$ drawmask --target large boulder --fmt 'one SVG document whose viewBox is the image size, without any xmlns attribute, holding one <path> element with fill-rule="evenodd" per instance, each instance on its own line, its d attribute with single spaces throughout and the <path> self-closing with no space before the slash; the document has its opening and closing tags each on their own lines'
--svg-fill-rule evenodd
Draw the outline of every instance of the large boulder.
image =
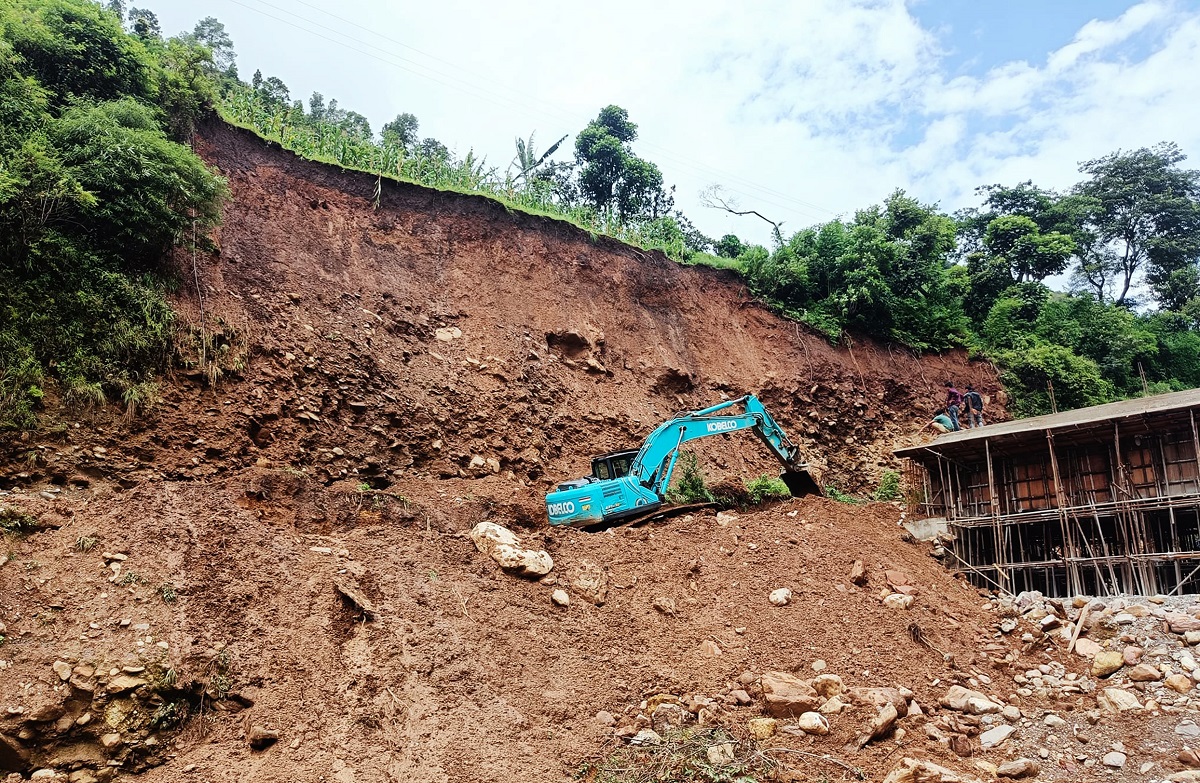
<svg viewBox="0 0 1200 783">
<path fill-rule="evenodd" d="M 524 549 L 516 535 L 506 528 L 491 522 L 480 522 L 470 531 L 470 536 L 478 551 L 487 554 L 504 569 L 527 577 L 543 577 L 553 569 L 553 561 L 550 555 L 543 550 Z"/>
<path fill-rule="evenodd" d="M 1165 612 L 1164 617 L 1171 631 L 1177 634 L 1183 634 L 1189 631 L 1195 631 L 1200 630 L 1200 619 L 1186 614 L 1175 612 Z"/>
<path fill-rule="evenodd" d="M 779 718 L 796 718 L 807 712 L 814 711 L 825 701 L 812 686 L 809 682 L 784 672 L 767 672 L 762 675 L 761 682 L 766 710 L 769 715 Z"/>
<path fill-rule="evenodd" d="M 1122 653 L 1112 650 L 1106 650 L 1097 654 L 1093 659 L 1091 669 L 1092 676 L 1098 678 L 1106 677 L 1121 669 L 1124 664 L 1124 658 Z"/>
</svg>

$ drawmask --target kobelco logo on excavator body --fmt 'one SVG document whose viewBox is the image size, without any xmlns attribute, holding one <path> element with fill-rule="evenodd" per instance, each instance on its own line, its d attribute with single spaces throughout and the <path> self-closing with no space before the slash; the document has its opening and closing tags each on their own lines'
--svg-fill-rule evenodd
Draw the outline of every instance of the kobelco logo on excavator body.
<svg viewBox="0 0 1200 783">
<path fill-rule="evenodd" d="M 707 423 L 707 432 L 719 432 L 738 429 L 739 424 L 735 421 L 719 421 Z"/>
</svg>

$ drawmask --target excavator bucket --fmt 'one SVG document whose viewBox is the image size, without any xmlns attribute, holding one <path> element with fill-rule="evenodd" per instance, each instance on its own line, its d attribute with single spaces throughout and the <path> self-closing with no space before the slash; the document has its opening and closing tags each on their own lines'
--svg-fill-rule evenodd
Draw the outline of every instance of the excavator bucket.
<svg viewBox="0 0 1200 783">
<path fill-rule="evenodd" d="M 807 470 L 786 470 L 781 473 L 780 477 L 794 497 L 801 497 L 814 494 L 819 495 L 823 494 L 818 483 Z"/>
</svg>

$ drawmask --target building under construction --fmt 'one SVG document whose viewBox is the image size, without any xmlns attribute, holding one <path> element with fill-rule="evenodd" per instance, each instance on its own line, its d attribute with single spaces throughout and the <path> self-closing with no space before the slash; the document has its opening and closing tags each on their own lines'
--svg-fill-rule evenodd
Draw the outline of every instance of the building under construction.
<svg viewBox="0 0 1200 783">
<path fill-rule="evenodd" d="M 1180 593 L 1200 592 L 1200 434 L 1197 429 L 1200 389 L 1119 402 L 944 434 L 929 444 L 897 450 L 896 454 L 907 459 L 910 514 L 916 519 L 944 520 L 952 539 L 948 546 L 956 567 L 968 574 L 975 583 L 1012 593 L 1036 589 L 1049 596 Z"/>
</svg>

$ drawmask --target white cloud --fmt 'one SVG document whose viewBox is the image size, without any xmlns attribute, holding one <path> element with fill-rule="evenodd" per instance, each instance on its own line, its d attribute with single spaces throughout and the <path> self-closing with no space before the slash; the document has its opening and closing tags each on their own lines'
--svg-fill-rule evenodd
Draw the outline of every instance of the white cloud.
<svg viewBox="0 0 1200 783">
<path fill-rule="evenodd" d="M 1095 53 L 1127 40 L 1154 22 L 1158 21 L 1167 15 L 1168 9 L 1164 4 L 1156 2 L 1143 2 L 1129 9 L 1115 20 L 1091 20 L 1081 28 L 1072 42 L 1053 53 L 1048 59 L 1048 69 L 1052 74 L 1072 67 L 1084 56 Z"/>
<path fill-rule="evenodd" d="M 1065 188 L 1076 182 L 1078 161 L 1167 139 L 1200 156 L 1200 102 L 1196 102 L 1193 71 L 1200 60 L 1200 11 L 1154 0 L 1133 4 L 1117 18 L 1083 21 L 1071 41 L 1030 61 L 1014 58 L 976 76 L 952 75 L 947 49 L 971 47 L 973 30 L 955 31 L 955 40 L 922 26 L 903 0 L 777 0 L 751 3 L 610 1 L 599 6 L 534 0 L 484 4 L 471 0 L 402 5 L 382 0 L 306 0 L 266 9 L 260 0 L 175 0 L 158 12 L 169 32 L 189 26 L 199 17 L 215 14 L 230 27 L 245 76 L 257 67 L 282 77 L 300 98 L 316 89 L 369 116 L 376 128 L 402 110 L 419 116 L 423 130 L 463 153 L 472 146 L 502 168 L 512 157 L 512 139 L 536 129 L 541 145 L 578 130 L 609 102 L 624 106 L 641 128 L 636 151 L 659 164 L 685 212 L 709 235 L 733 232 L 766 242 L 766 226 L 703 209 L 696 196 L 705 185 L 722 182 L 742 200 L 795 230 L 874 203 L 897 187 L 949 209 L 975 203 L 975 186 L 1032 179 L 1043 186 Z M 306 27 L 290 14 L 300 15 L 358 40 L 350 50 L 249 11 L 247 4 Z M 370 29 L 353 28 L 306 5 L 318 5 Z M 570 141 L 556 157 L 569 158 Z"/>
</svg>

